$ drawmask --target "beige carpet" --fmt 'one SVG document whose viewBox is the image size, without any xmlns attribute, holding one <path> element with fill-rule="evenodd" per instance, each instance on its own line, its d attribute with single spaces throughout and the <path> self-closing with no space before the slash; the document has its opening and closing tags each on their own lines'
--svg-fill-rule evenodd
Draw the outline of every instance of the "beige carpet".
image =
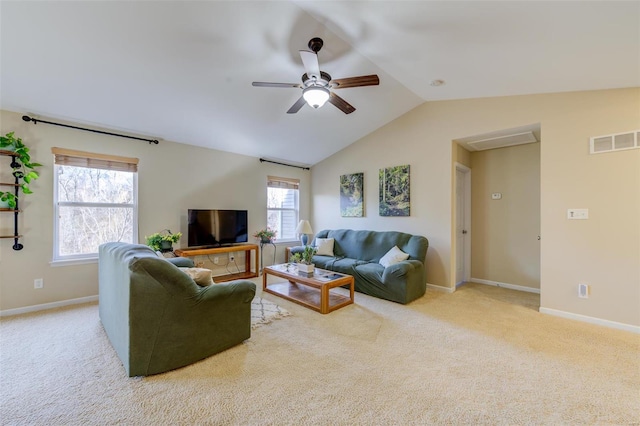
<svg viewBox="0 0 640 426">
<path fill-rule="evenodd" d="M 341 425 L 504 424 L 607 424 L 624 425 L 640 423 L 640 335 L 577 322 L 537 313 L 537 295 L 471 284 L 450 295 L 429 290 L 426 296 L 406 307 L 356 293 L 356 303 L 325 316 L 271 295 L 264 296 L 293 314 L 254 330 L 251 339 L 238 346 L 183 369 L 145 378 L 127 378 L 100 325 L 95 303 L 0 320 L 0 422 L 4 425 Z"/>
</svg>

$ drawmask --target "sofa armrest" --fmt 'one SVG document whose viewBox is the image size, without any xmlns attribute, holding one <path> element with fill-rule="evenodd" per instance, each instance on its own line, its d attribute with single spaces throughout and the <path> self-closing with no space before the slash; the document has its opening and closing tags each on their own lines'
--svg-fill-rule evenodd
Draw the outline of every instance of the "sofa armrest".
<svg viewBox="0 0 640 426">
<path fill-rule="evenodd" d="M 394 279 L 401 278 L 409 274 L 413 271 L 419 266 L 420 262 L 415 260 L 405 260 L 385 268 L 382 277 L 383 282 L 391 281 Z"/>
<path fill-rule="evenodd" d="M 292 255 L 293 254 L 297 253 L 301 253 L 304 251 L 305 247 L 306 246 L 294 246 L 289 248 Z"/>
<path fill-rule="evenodd" d="M 194 267 L 195 265 L 192 259 L 185 257 L 176 257 L 172 258 L 166 258 L 166 260 L 178 267 Z"/>
<path fill-rule="evenodd" d="M 236 280 L 228 282 L 210 285 L 211 286 L 200 287 L 200 291 L 197 298 L 204 303 L 219 304 L 219 309 L 224 309 L 233 308 L 233 304 L 249 303 L 254 299 L 256 292 L 256 284 L 249 280 Z M 212 299 L 216 299 L 216 301 L 208 302 Z M 197 304 L 200 302 L 194 302 Z"/>
</svg>

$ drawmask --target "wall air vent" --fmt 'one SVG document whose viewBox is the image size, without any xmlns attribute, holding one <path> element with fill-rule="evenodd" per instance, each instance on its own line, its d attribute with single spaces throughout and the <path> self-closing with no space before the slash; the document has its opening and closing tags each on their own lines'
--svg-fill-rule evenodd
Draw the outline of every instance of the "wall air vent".
<svg viewBox="0 0 640 426">
<path fill-rule="evenodd" d="M 640 148 L 640 130 L 609 135 L 593 137 L 590 138 L 590 153 L 593 154 L 625 150 Z"/>
<path fill-rule="evenodd" d="M 531 130 L 526 132 L 504 135 L 466 142 L 470 150 L 477 151 L 511 146 L 525 144 L 539 142 Z"/>
</svg>

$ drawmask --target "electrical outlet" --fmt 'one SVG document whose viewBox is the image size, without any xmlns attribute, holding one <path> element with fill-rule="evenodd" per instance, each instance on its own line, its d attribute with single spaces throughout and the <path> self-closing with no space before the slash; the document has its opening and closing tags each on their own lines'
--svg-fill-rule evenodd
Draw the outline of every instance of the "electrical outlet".
<svg viewBox="0 0 640 426">
<path fill-rule="evenodd" d="M 588 298 L 590 293 L 590 286 L 587 284 L 580 283 L 578 286 L 578 297 L 581 298 Z"/>
<path fill-rule="evenodd" d="M 43 287 L 43 279 L 41 278 L 34 280 L 34 289 L 42 289 Z"/>
<path fill-rule="evenodd" d="M 235 258 L 235 256 L 234 255 L 230 253 L 229 256 L 229 260 L 230 262 L 234 262 Z"/>
<path fill-rule="evenodd" d="M 216 256 L 213 258 L 214 262 L 212 263 L 216 264 L 219 264 L 219 257 Z"/>
</svg>

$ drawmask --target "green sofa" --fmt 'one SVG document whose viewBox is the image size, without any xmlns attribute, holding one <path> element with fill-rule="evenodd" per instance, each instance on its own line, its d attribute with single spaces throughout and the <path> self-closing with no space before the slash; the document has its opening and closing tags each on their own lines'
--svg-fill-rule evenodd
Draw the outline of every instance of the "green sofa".
<svg viewBox="0 0 640 426">
<path fill-rule="evenodd" d="M 352 275 L 355 282 L 355 290 L 362 293 L 399 303 L 406 304 L 424 295 L 426 290 L 426 271 L 424 263 L 428 247 L 428 241 L 425 237 L 394 231 L 381 231 L 338 229 L 336 230 L 323 230 L 316 235 L 312 243 L 315 247 L 317 238 L 334 238 L 333 256 L 321 255 L 314 255 L 313 262 L 319 268 Z M 385 268 L 379 263 L 381 259 L 394 246 L 409 255 L 408 259 Z M 291 253 L 297 253 L 302 252 L 303 246 L 291 247 Z"/>
<path fill-rule="evenodd" d="M 201 287 L 176 266 L 193 266 L 193 262 L 187 258 L 162 259 L 148 246 L 113 242 L 99 246 L 99 316 L 107 335 L 130 377 L 152 375 L 185 366 L 241 343 L 251 336 L 251 304 L 256 292 L 256 285 L 247 279 Z"/>
</svg>

